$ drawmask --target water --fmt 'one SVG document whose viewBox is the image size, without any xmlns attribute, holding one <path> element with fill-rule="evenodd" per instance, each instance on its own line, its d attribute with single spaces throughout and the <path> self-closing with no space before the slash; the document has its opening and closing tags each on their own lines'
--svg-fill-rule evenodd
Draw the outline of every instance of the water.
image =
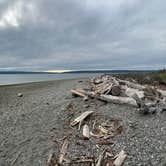
<svg viewBox="0 0 166 166">
<path fill-rule="evenodd" d="M 88 77 L 97 75 L 97 73 L 65 73 L 63 74 L 0 74 L 0 85 L 7 85 L 14 84 L 27 83 L 31 82 L 48 81 L 55 80 L 66 79 L 77 78 L 84 77 Z"/>
</svg>

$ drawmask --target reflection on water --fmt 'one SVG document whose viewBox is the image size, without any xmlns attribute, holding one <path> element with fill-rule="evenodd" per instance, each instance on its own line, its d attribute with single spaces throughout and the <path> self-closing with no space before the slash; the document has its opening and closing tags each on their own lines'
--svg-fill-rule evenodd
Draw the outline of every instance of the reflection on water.
<svg viewBox="0 0 166 166">
<path fill-rule="evenodd" d="M 98 74 L 96 73 L 66 73 L 62 74 L 0 74 L 0 85 L 16 84 L 23 83 L 33 82 L 44 81 L 54 80 L 67 79 L 74 78 L 85 77 L 94 76 Z"/>
</svg>

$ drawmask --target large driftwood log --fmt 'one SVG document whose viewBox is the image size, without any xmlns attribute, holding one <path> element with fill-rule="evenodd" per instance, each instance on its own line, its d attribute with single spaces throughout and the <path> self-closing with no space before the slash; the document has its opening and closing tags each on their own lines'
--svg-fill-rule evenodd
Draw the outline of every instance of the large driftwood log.
<svg viewBox="0 0 166 166">
<path fill-rule="evenodd" d="M 118 79 L 119 83 L 121 83 L 127 85 L 128 87 L 136 89 L 141 90 L 145 89 L 145 86 L 131 82 L 124 80 Z"/>
<path fill-rule="evenodd" d="M 158 89 L 156 90 L 164 97 L 166 97 L 166 91 Z"/>
<path fill-rule="evenodd" d="M 77 124 L 81 122 L 87 117 L 93 113 L 95 111 L 87 111 L 85 112 L 75 119 L 71 124 L 71 126 L 75 126 Z"/>
<path fill-rule="evenodd" d="M 124 93 L 125 93 L 126 96 L 134 98 L 132 97 L 135 97 L 135 95 L 139 96 L 137 97 L 141 99 L 142 98 L 144 98 L 144 91 L 139 91 L 138 89 L 130 88 L 126 88 Z"/>
<path fill-rule="evenodd" d="M 124 150 L 121 150 L 121 151 L 118 155 L 114 162 L 114 165 L 117 166 L 122 166 L 124 162 L 127 157 L 127 155 Z"/>
<path fill-rule="evenodd" d="M 101 95 L 99 98 L 104 101 L 111 102 L 117 104 L 127 104 L 137 107 L 138 106 L 136 100 L 130 97 L 121 97 L 109 95 Z"/>
<path fill-rule="evenodd" d="M 86 96 L 86 95 L 77 90 L 73 90 L 72 88 L 71 93 L 74 95 L 79 96 L 85 98 Z"/>
</svg>

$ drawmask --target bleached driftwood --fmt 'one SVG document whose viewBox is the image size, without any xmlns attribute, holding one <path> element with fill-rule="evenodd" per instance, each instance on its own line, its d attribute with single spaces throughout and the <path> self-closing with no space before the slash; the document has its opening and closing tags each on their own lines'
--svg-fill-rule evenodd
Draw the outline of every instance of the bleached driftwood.
<svg viewBox="0 0 166 166">
<path fill-rule="evenodd" d="M 99 130 L 104 134 L 108 134 L 108 130 L 102 126 L 100 124 L 99 126 Z"/>
<path fill-rule="evenodd" d="M 130 88 L 126 88 L 125 92 L 124 92 L 126 96 L 131 97 L 133 98 L 135 95 L 139 96 L 137 97 L 141 99 L 144 98 L 144 91 L 139 91 L 138 89 Z"/>
<path fill-rule="evenodd" d="M 59 160 L 59 164 L 61 164 L 63 161 L 66 154 L 69 143 L 68 139 L 65 139 L 60 152 Z"/>
<path fill-rule="evenodd" d="M 119 83 L 121 83 L 127 85 L 128 87 L 136 89 L 141 90 L 145 89 L 145 86 L 131 82 L 124 80 L 118 79 Z"/>
<path fill-rule="evenodd" d="M 93 113 L 95 111 L 87 111 L 85 112 L 75 119 L 71 124 L 71 126 L 75 126 L 77 124 L 81 122 L 87 117 Z"/>
<path fill-rule="evenodd" d="M 166 91 L 158 89 L 156 90 L 164 97 L 166 97 Z"/>
<path fill-rule="evenodd" d="M 114 165 L 117 166 L 122 166 L 124 162 L 127 157 L 127 155 L 124 150 L 120 150 L 122 151 L 117 155 L 117 157 L 114 162 Z"/>
<path fill-rule="evenodd" d="M 83 89 L 77 89 L 75 90 L 71 90 L 71 93 L 73 91 L 74 92 L 75 91 L 81 94 L 82 96 L 79 97 L 94 97 L 96 94 L 95 92 L 90 91 L 86 91 Z M 84 95 L 85 96 L 83 96 L 83 95 Z"/>
<path fill-rule="evenodd" d="M 85 124 L 83 127 L 83 134 L 84 138 L 89 139 L 90 137 L 90 133 L 89 126 Z"/>
<path fill-rule="evenodd" d="M 72 89 L 71 92 L 73 95 L 79 96 L 84 98 L 87 97 L 85 94 L 80 92 L 81 91 L 75 90 Z"/>
<path fill-rule="evenodd" d="M 101 95 L 100 98 L 101 100 L 114 103 L 117 104 L 127 104 L 137 107 L 138 106 L 136 100 L 130 97 L 123 97 L 108 95 Z"/>
</svg>

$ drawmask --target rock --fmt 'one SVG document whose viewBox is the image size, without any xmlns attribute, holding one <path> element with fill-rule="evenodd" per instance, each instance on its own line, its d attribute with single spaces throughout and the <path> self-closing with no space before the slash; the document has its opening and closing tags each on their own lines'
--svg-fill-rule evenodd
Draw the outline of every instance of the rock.
<svg viewBox="0 0 166 166">
<path fill-rule="evenodd" d="M 17 96 L 19 97 L 23 97 L 23 94 L 22 93 L 18 93 Z"/>
</svg>

